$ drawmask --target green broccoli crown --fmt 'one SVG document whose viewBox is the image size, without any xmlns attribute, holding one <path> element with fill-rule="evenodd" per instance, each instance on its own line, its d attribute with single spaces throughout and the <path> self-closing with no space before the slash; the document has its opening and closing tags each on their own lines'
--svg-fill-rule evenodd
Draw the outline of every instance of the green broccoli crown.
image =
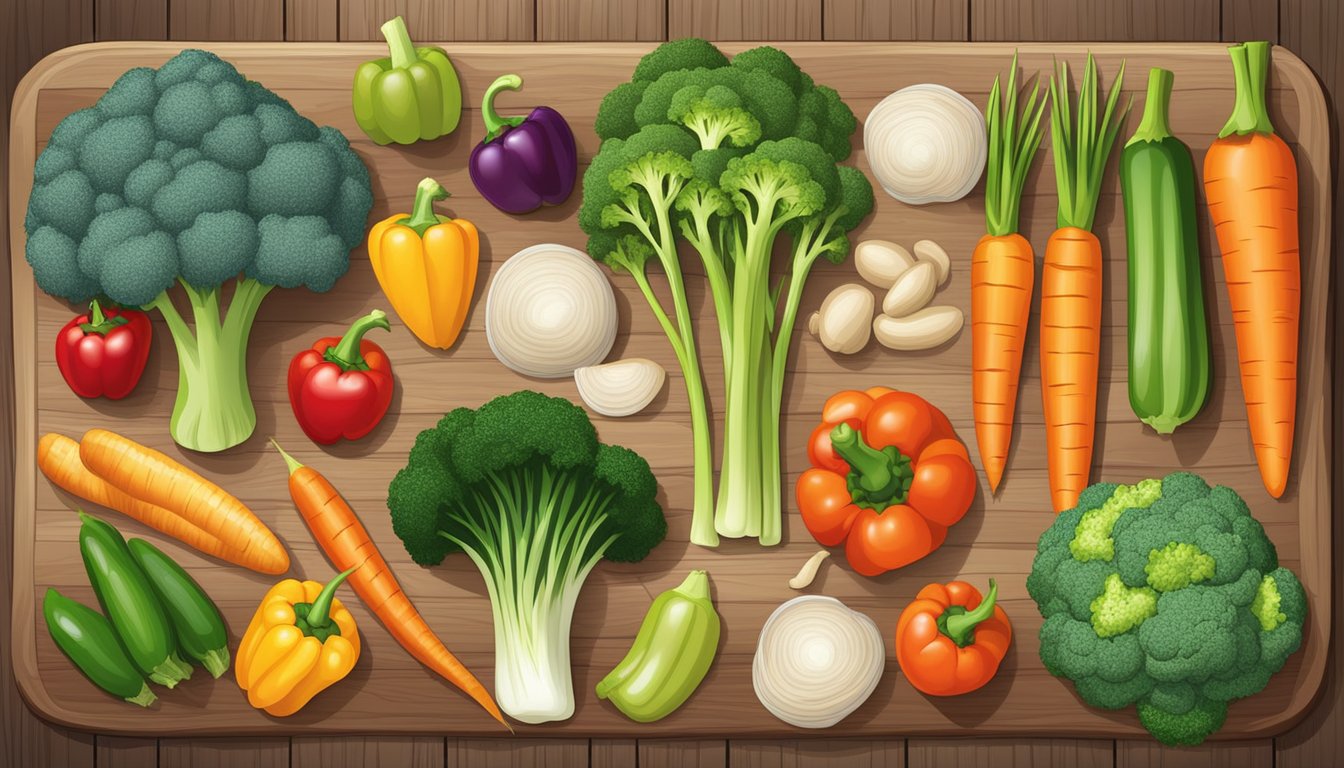
<svg viewBox="0 0 1344 768">
<path fill-rule="evenodd" d="M 25 222 L 27 259 L 41 289 L 77 303 L 101 295 L 126 305 L 146 305 L 180 278 L 198 289 L 211 289 L 243 273 L 269 285 L 327 291 L 348 267 L 348 252 L 360 243 L 372 199 L 367 169 L 338 130 L 314 125 L 272 92 L 244 78 L 233 66 L 207 51 L 185 50 L 157 69 L 139 67 L 124 73 L 92 107 L 70 114 L 56 128 L 34 167 L 34 183 Z"/>
<path fill-rule="evenodd" d="M 527 390 L 493 399 L 476 409 L 458 408 L 418 436 L 407 463 L 390 484 L 388 502 L 395 532 L 417 564 L 435 565 L 450 553 L 461 549 L 497 567 L 501 563 L 490 559 L 502 551 L 531 551 L 536 557 L 549 557 L 543 552 L 558 551 L 576 562 L 598 557 L 625 562 L 642 560 L 666 535 L 666 522 L 656 498 L 656 481 L 647 462 L 632 450 L 600 443 L 585 410 L 567 401 Z"/>
<path fill-rule="evenodd" d="M 1242 499 L 1229 487 L 1211 487 L 1191 473 L 1174 473 L 1161 480 L 1149 479 L 1132 486 L 1096 484 L 1083 491 L 1076 507 L 1061 514 L 1041 537 L 1027 588 L 1045 619 L 1040 633 L 1042 661 L 1051 673 L 1072 680 L 1086 702 L 1112 710 L 1136 704 L 1142 724 L 1159 740 L 1170 744 L 1197 744 L 1224 723 L 1228 701 L 1257 693 L 1300 645 L 1307 606 L 1304 589 L 1292 572 L 1278 566 L 1276 550 Z"/>
</svg>

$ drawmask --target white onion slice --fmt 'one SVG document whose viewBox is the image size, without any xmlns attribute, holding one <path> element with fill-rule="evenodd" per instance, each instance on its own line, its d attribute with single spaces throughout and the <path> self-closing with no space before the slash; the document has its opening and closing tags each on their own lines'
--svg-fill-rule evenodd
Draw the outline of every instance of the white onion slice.
<svg viewBox="0 0 1344 768">
<path fill-rule="evenodd" d="M 884 671 L 886 654 L 882 637 L 875 623 L 866 615 L 853 611 L 833 597 L 807 595 L 792 599 L 777 608 L 763 625 L 753 663 L 753 684 L 757 697 L 770 712 L 784 722 L 803 728 L 827 728 L 839 722 L 860 706 L 873 692 Z"/>
<path fill-rule="evenodd" d="M 868 115 L 864 128 L 864 148 L 873 174 L 889 195 L 905 203 L 915 205 L 958 200 L 970 193 L 983 172 L 987 156 L 986 120 L 977 107 L 956 91 L 938 84 L 917 84 L 896 91 L 879 102 Z"/>
<path fill-rule="evenodd" d="M 574 371 L 574 377 L 580 397 L 593 411 L 608 417 L 623 417 L 635 414 L 647 407 L 662 389 L 666 376 L 665 370 L 656 362 L 643 358 L 627 358 L 606 364 L 579 368 Z"/>
<path fill-rule="evenodd" d="M 502 265 L 491 281 L 486 302 L 486 335 L 490 348 L 501 363 L 522 374 L 542 378 L 569 377 L 575 369 L 600 363 L 613 347 L 618 325 L 618 315 L 613 291 L 605 275 L 586 253 L 559 244 L 538 244 L 518 252 Z"/>
</svg>

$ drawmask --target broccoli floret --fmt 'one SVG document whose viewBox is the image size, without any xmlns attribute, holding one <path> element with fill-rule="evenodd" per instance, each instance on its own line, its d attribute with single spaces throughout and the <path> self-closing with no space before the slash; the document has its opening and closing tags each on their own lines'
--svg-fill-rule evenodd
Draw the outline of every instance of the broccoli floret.
<svg viewBox="0 0 1344 768">
<path fill-rule="evenodd" d="M 1041 536 L 1027 587 L 1045 619 L 1040 635 L 1040 655 L 1049 672 L 1073 681 L 1081 698 L 1093 705 L 1114 710 L 1136 704 L 1142 724 L 1157 738 L 1167 744 L 1197 744 L 1222 725 L 1230 701 L 1258 693 L 1299 646 L 1308 605 L 1299 580 L 1280 566 L 1273 546 L 1240 497 L 1226 487 L 1210 488 L 1199 476 L 1177 472 L 1161 480 L 1147 479 L 1133 486 L 1094 485 Z"/>
<path fill-rule="evenodd" d="M 599 138 L 603 139 L 628 137 L 640 129 L 633 114 L 650 82 L 644 81 L 631 81 L 619 85 L 604 96 L 595 119 L 594 129 Z"/>
<path fill-rule="evenodd" d="M 463 551 L 481 571 L 491 597 L 496 643 L 496 698 L 503 711 L 529 724 L 569 718 L 574 707 L 569 658 L 569 637 L 574 607 L 587 575 L 600 560 L 639 562 L 666 536 L 666 523 L 656 497 L 656 481 L 646 461 L 631 450 L 601 443 L 585 410 L 567 401 L 527 390 L 496 398 L 475 409 L 457 408 L 417 437 L 406 464 L 389 485 L 388 503 L 394 530 L 415 562 L 432 566 L 453 552 Z"/>
<path fill-rule="evenodd" d="M 156 69 L 138 68 L 124 73 L 93 106 L 62 119 L 37 162 L 25 227 L 28 238 L 25 253 L 39 288 L 75 303 L 95 298 L 161 310 L 177 348 L 181 377 L 170 428 L 177 443 L 199 451 L 219 451 L 244 441 L 255 428 L 255 415 L 245 379 L 247 338 L 261 301 L 273 287 L 304 287 L 325 292 L 348 268 L 348 253 L 360 243 L 372 199 L 367 169 L 337 130 L 315 126 L 264 86 L 246 80 L 232 65 L 209 52 L 188 49 Z M 180 281 L 192 309 L 195 332 L 179 314 L 168 291 Z M 221 308 L 221 286 L 237 281 L 229 307 Z"/>
<path fill-rule="evenodd" d="M 634 70 L 631 80 L 637 82 L 652 82 L 668 72 L 701 68 L 712 69 L 727 66 L 730 61 L 710 42 L 697 38 L 684 38 L 659 45 L 655 50 L 643 57 Z"/>
</svg>

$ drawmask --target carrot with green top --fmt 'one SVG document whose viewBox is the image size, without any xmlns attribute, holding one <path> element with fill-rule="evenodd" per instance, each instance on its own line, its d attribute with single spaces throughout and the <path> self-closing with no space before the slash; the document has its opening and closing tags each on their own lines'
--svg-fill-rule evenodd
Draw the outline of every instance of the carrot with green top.
<svg viewBox="0 0 1344 768">
<path fill-rule="evenodd" d="M 1282 496 L 1287 483 L 1294 437 L 1301 292 L 1297 168 L 1292 151 L 1275 132 L 1267 111 L 1266 98 L 1270 43 L 1253 42 L 1230 48 L 1236 83 L 1234 112 L 1204 157 L 1204 182 L 1207 202 L 1221 253 L 1235 333 L 1240 375 L 1251 437 L 1263 484 L 1274 498 Z"/>
<path fill-rule="evenodd" d="M 1048 241 L 1043 263 L 1040 331 L 1042 392 L 1050 491 L 1056 513 L 1072 508 L 1089 481 L 1095 431 L 1103 285 L 1103 253 L 1101 243 L 1092 230 L 1102 181 L 1112 147 L 1129 110 L 1128 104 L 1117 113 L 1124 72 L 1123 61 L 1103 105 L 1099 104 L 1099 77 L 1094 59 L 1089 52 L 1079 88 L 1075 123 L 1067 81 L 1067 65 L 1061 61 L 1051 81 L 1051 136 L 1058 197 L 1057 228 Z"/>
</svg>

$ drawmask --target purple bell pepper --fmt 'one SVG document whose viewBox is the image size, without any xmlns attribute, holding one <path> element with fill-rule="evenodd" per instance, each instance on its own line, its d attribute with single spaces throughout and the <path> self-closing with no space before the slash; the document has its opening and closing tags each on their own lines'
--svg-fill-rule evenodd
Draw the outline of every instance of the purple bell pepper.
<svg viewBox="0 0 1344 768">
<path fill-rule="evenodd" d="M 516 74 L 507 74 L 496 79 L 487 90 L 482 101 L 482 111 L 487 132 L 484 140 L 473 149 L 469 164 L 470 176 L 478 191 L 497 208 L 511 214 L 527 213 L 545 204 L 555 205 L 565 201 L 573 189 L 577 176 L 578 164 L 575 138 L 568 124 L 558 112 L 547 106 L 536 107 L 526 116 L 501 117 L 494 108 L 493 99 L 502 89 L 520 89 L 523 80 Z"/>
</svg>

